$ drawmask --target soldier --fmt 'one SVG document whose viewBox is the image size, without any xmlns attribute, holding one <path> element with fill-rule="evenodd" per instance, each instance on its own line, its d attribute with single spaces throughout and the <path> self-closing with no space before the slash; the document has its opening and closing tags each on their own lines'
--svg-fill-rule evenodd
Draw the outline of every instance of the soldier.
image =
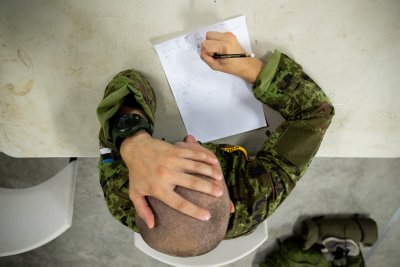
<svg viewBox="0 0 400 267">
<path fill-rule="evenodd" d="M 122 223 L 135 231 L 139 231 L 137 225 L 141 221 L 150 229 L 157 225 L 153 212 L 145 198 L 157 199 L 180 212 L 196 219 L 199 223 L 210 220 L 210 211 L 187 200 L 181 195 L 173 190 L 177 187 L 190 189 L 216 197 L 224 196 L 224 185 L 226 184 L 231 202 L 227 212 L 232 212 L 226 226 L 225 238 L 233 238 L 251 233 L 258 225 L 274 212 L 291 191 L 298 180 L 302 177 L 318 149 L 334 114 L 334 109 L 328 98 L 317 84 L 304 72 L 298 63 L 276 50 L 267 63 L 255 58 L 227 59 L 214 59 L 213 54 L 240 53 L 244 52 L 233 33 L 208 32 L 201 48 L 201 58 L 214 70 L 236 75 L 253 84 L 253 93 L 258 100 L 276 110 L 286 119 L 264 143 L 261 149 L 251 160 L 242 146 L 219 145 L 211 143 L 198 144 L 193 136 L 187 136 L 183 142 L 173 145 L 151 137 L 156 107 L 155 95 L 149 83 L 139 71 L 131 70 L 120 72 L 107 86 L 104 97 L 96 110 L 101 124 L 100 136 L 101 158 L 99 165 L 100 180 L 106 202 L 111 214 Z M 201 176 L 209 177 L 204 180 Z"/>
</svg>

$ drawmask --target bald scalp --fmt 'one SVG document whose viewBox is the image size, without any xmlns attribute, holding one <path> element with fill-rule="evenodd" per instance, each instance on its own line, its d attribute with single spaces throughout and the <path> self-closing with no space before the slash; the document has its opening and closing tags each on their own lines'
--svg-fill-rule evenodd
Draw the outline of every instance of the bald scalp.
<svg viewBox="0 0 400 267">
<path fill-rule="evenodd" d="M 202 255 L 212 250 L 224 239 L 228 225 L 230 213 L 230 199 L 226 185 L 223 180 L 221 183 L 224 189 L 224 194 L 220 197 L 216 197 L 178 186 L 174 190 L 187 200 L 210 211 L 211 217 L 208 221 L 200 221 L 175 210 L 157 199 L 152 197 L 146 197 L 155 217 L 155 228 L 149 229 L 144 221 L 136 215 L 136 224 L 142 237 L 147 244 L 154 249 L 163 253 L 173 256 L 186 257 Z"/>
</svg>

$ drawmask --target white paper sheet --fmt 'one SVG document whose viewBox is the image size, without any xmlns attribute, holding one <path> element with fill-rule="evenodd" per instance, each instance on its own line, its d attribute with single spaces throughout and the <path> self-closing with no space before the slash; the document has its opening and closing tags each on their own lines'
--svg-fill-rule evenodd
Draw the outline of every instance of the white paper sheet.
<svg viewBox="0 0 400 267">
<path fill-rule="evenodd" d="M 200 44 L 204 39 L 207 31 L 233 32 L 246 51 L 250 52 L 251 48 L 246 23 L 244 15 L 202 29 L 197 32 L 192 33 L 155 45 L 155 47 L 165 72 L 179 109 L 188 134 L 194 135 L 200 141 L 205 142 L 210 141 L 259 128 L 266 126 L 262 105 L 254 96 L 251 90 L 251 85 L 236 76 L 211 70 L 199 57 Z"/>
</svg>

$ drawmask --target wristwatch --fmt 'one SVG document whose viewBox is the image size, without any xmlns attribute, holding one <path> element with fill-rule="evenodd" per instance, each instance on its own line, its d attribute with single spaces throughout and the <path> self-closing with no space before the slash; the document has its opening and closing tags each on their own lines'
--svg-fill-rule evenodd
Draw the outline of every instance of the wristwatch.
<svg viewBox="0 0 400 267">
<path fill-rule="evenodd" d="M 113 143 L 119 151 L 122 141 L 126 138 L 132 136 L 141 130 L 146 130 L 151 136 L 154 128 L 152 124 L 148 120 L 141 116 L 137 114 L 131 113 L 132 114 L 127 114 L 120 117 L 116 120 L 112 127 L 112 135 Z"/>
</svg>

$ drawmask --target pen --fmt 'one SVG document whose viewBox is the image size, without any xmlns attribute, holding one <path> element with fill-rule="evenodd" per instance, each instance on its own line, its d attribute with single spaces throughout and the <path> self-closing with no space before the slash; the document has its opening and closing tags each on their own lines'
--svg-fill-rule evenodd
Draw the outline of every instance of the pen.
<svg viewBox="0 0 400 267">
<path fill-rule="evenodd" d="M 254 53 L 248 53 L 232 54 L 220 54 L 216 53 L 213 56 L 213 58 L 218 59 L 237 58 L 248 57 L 254 58 Z"/>
</svg>

